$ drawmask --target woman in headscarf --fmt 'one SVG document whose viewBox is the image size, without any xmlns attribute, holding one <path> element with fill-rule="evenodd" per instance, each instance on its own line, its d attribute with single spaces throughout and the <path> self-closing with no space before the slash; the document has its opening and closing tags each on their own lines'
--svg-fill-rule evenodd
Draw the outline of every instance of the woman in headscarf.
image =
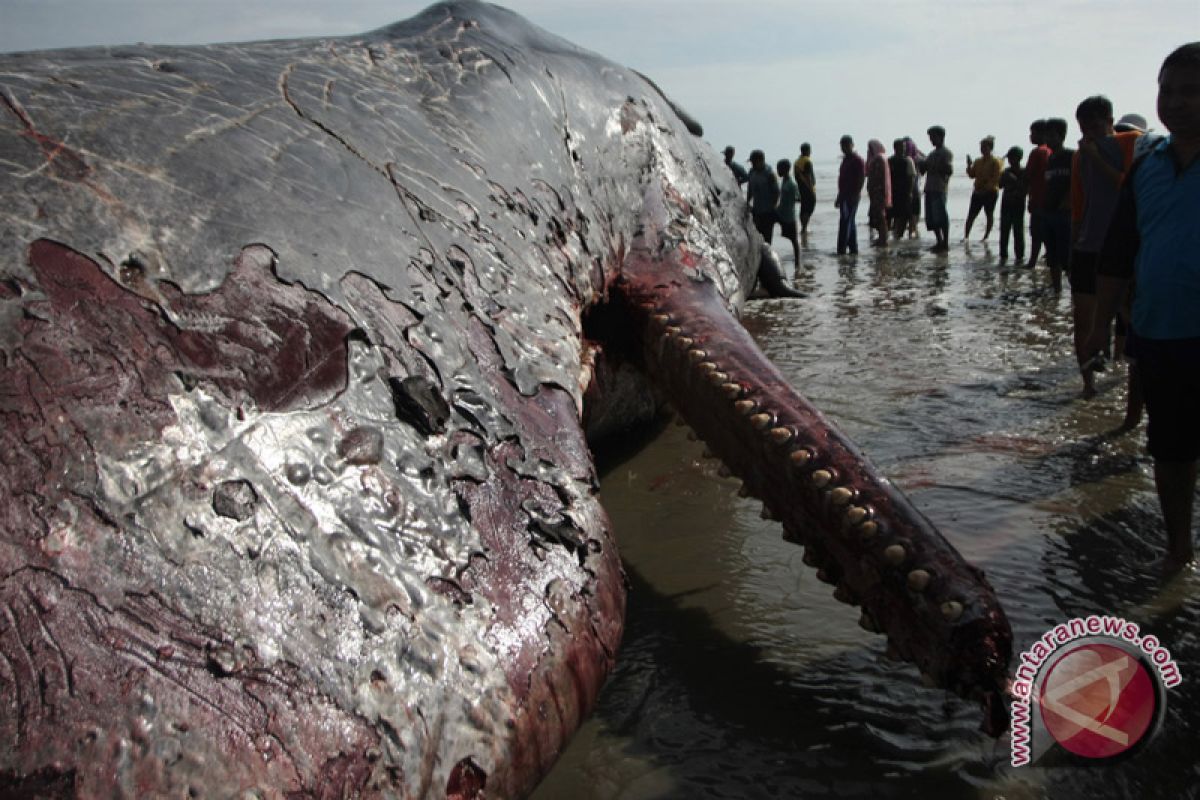
<svg viewBox="0 0 1200 800">
<path fill-rule="evenodd" d="M 868 153 L 866 167 L 866 180 L 869 203 L 869 226 L 879 234 L 873 245 L 888 245 L 888 235 L 887 208 L 892 204 L 890 171 L 884 146 L 878 139 L 871 139 L 868 144 Z"/>
<path fill-rule="evenodd" d="M 914 238 L 918 236 L 918 225 L 920 218 L 920 213 L 922 196 L 920 183 L 921 175 L 920 165 L 924 161 L 925 155 L 917 146 L 911 137 L 905 136 L 906 154 L 917 167 L 917 173 L 912 186 L 912 199 L 910 209 L 911 215 L 907 222 L 909 237 Z"/>
</svg>

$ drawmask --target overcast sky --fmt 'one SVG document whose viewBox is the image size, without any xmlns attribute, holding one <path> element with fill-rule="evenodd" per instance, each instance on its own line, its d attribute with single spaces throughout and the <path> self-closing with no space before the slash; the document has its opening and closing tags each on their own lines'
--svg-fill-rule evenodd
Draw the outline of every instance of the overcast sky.
<svg viewBox="0 0 1200 800">
<path fill-rule="evenodd" d="M 925 128 L 941 123 L 960 162 L 984 134 L 995 134 L 999 153 L 1012 144 L 1026 145 L 1027 122 L 1037 117 L 1062 116 L 1072 122 L 1078 101 L 1091 94 L 1107 94 L 1119 114 L 1136 110 L 1159 128 L 1154 106 L 1156 73 L 1163 57 L 1181 43 L 1200 38 L 1200 0 L 893 0 L 889 2 L 760 0 L 748 4 L 700 0 L 513 0 L 506 5 L 538 25 L 648 75 L 703 124 L 713 146 L 736 145 L 741 159 L 758 146 L 772 159 L 796 156 L 800 142 L 809 140 L 819 161 L 835 157 L 839 135 L 849 132 L 864 152 L 867 139 L 891 140 L 908 133 L 926 146 Z M 0 0 L 0 51 L 139 42 L 172 44 L 359 33 L 411 16 L 428 4 L 403 0 Z"/>
</svg>

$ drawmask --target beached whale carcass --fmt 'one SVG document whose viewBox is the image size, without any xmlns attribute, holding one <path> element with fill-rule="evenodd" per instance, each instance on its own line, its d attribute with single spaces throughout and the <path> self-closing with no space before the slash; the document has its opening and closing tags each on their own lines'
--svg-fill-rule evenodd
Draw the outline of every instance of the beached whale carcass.
<svg viewBox="0 0 1200 800">
<path fill-rule="evenodd" d="M 0 59 L 0 357 L 0 599 L 0 782 L 10 789 L 83 796 L 230 795 L 242 790 L 302 796 L 518 796 L 534 786 L 593 703 L 619 644 L 624 602 L 619 565 L 584 436 L 648 413 L 666 396 L 808 552 L 826 580 L 937 683 L 994 700 L 1003 683 L 1011 635 L 988 584 L 765 360 L 732 315 L 753 283 L 761 252 L 727 170 L 650 82 L 490 5 L 442 3 L 410 20 L 358 37 L 183 48 L 139 46 L 7 55 Z"/>
</svg>

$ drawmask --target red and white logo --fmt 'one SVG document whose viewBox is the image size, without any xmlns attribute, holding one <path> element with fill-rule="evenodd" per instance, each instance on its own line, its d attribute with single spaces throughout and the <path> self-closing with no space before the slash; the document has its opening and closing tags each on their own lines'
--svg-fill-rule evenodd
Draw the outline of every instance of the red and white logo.
<svg viewBox="0 0 1200 800">
<path fill-rule="evenodd" d="M 1115 645 L 1093 643 L 1079 645 L 1062 652 L 1048 667 L 1037 696 L 1043 723 L 1053 739 L 1072 753 L 1089 758 L 1110 758 L 1132 749 L 1146 734 L 1154 720 L 1158 702 L 1155 681 L 1142 662 L 1123 648 Z"/>
<path fill-rule="evenodd" d="M 1129 754 L 1153 736 L 1165 718 L 1166 690 L 1179 685 L 1183 678 L 1169 651 L 1154 634 L 1144 634 L 1137 623 L 1113 616 L 1092 615 L 1058 624 L 1019 655 L 1019 662 L 1011 683 L 1011 766 L 1024 767 L 1058 746 L 1083 759 L 1107 759 Z"/>
</svg>

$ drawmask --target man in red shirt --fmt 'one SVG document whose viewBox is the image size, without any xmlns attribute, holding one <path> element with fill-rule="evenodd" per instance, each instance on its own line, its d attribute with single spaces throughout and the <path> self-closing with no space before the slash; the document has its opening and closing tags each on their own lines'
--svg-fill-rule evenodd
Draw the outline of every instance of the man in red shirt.
<svg viewBox="0 0 1200 800">
<path fill-rule="evenodd" d="M 1045 168 L 1050 155 L 1050 149 L 1045 143 L 1045 120 L 1037 120 L 1030 124 L 1030 141 L 1034 146 L 1026 162 L 1026 173 L 1028 181 L 1028 205 L 1030 216 L 1030 223 L 1029 227 L 1031 240 L 1030 258 L 1026 265 L 1030 269 L 1035 268 L 1043 242 L 1045 183 Z"/>
</svg>

